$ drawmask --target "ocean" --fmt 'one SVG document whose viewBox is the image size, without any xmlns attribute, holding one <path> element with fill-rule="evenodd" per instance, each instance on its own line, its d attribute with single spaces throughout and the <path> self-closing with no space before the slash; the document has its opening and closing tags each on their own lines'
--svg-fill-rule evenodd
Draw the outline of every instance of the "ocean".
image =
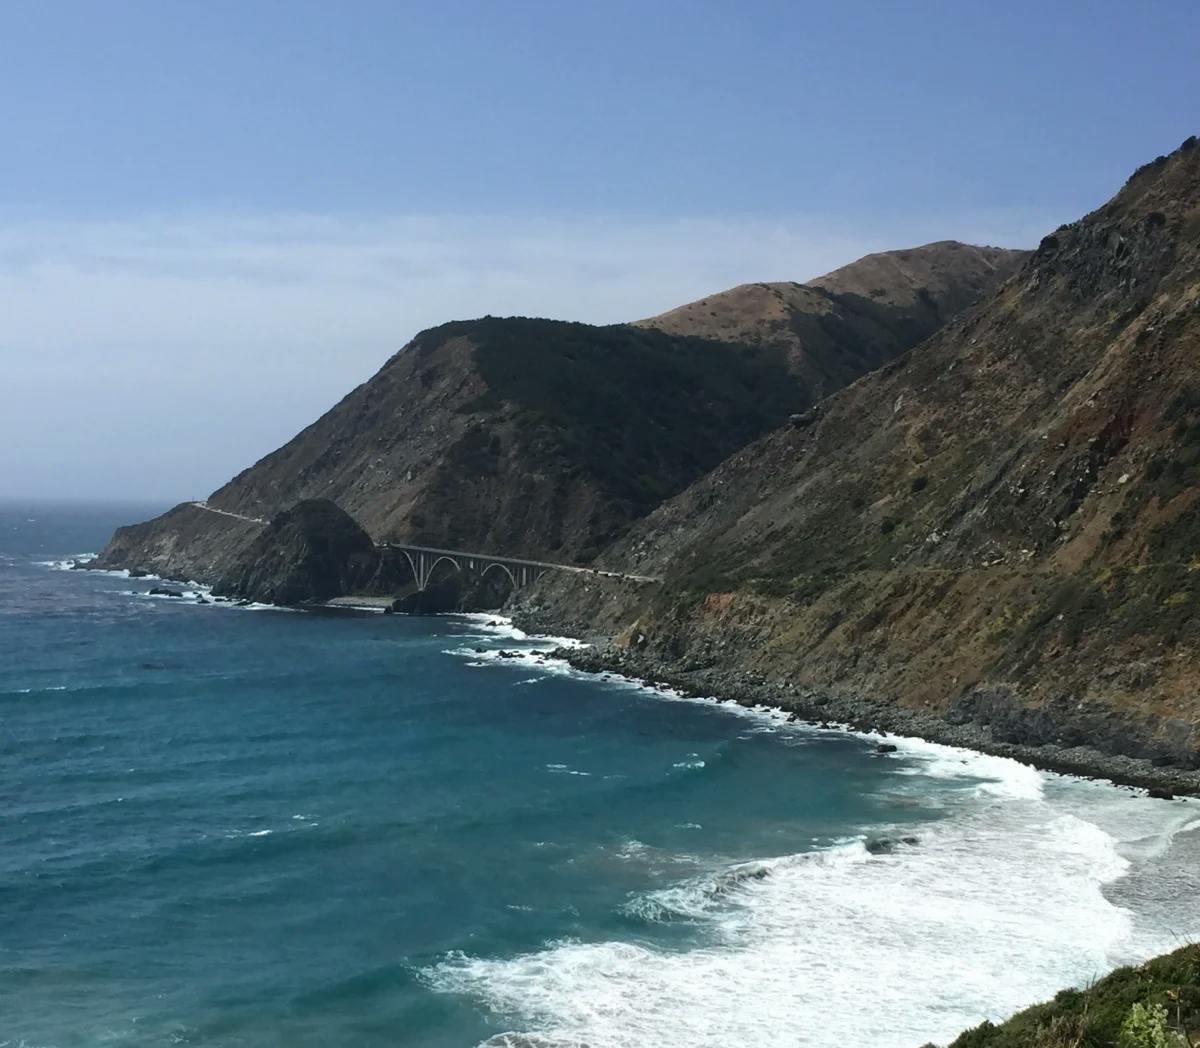
<svg viewBox="0 0 1200 1048">
<path fill-rule="evenodd" d="M 498 1046 L 656 1048 L 870 1044 L 911 1048 L 958 1032 L 1200 935 L 1200 806 L 1040 772 L 1018 763 L 905 739 L 881 756 L 876 738 L 791 724 L 773 712 L 674 696 L 619 679 L 588 677 L 537 655 L 559 641 L 525 636 L 499 616 L 417 617 L 318 613 L 206 603 L 196 586 L 183 599 L 147 595 L 155 581 L 65 569 L 68 558 L 99 549 L 115 526 L 156 513 L 157 506 L 1 504 L 0 521 L 0 1046 Z"/>
</svg>

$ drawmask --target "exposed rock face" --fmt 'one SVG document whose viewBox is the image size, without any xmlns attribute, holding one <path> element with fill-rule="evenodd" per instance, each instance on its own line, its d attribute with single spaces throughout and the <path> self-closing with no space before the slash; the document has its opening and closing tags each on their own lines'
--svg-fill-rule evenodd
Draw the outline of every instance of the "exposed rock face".
<svg viewBox="0 0 1200 1048">
<path fill-rule="evenodd" d="M 1200 452 L 1200 149 L 1191 141 L 1137 173 L 1111 203 L 1051 235 L 994 297 L 904 356 L 825 401 L 811 426 L 787 425 L 748 447 L 662 507 L 599 559 L 604 567 L 669 577 L 653 600 L 581 580 L 547 577 L 530 599 L 550 621 L 643 640 L 643 651 L 671 668 L 727 665 L 791 686 L 866 696 L 986 727 L 997 739 L 1083 744 L 1185 766 L 1200 765 Z"/>
<path fill-rule="evenodd" d="M 715 295 L 716 311 L 729 310 L 731 323 L 714 327 L 716 338 L 681 320 L 603 327 L 521 318 L 490 318 L 447 324 L 420 334 L 373 377 L 286 444 L 210 496 L 212 510 L 265 520 L 304 499 L 329 498 L 348 512 L 377 540 L 395 538 L 426 545 L 586 562 L 636 521 L 730 455 L 828 392 L 902 352 L 1006 274 L 1020 253 L 950 244 L 896 253 L 908 261 L 869 281 L 880 300 L 855 298 L 852 265 L 827 278 L 846 293 L 791 285 L 798 302 L 788 309 L 783 333 L 747 322 L 738 294 Z M 211 582 L 225 574 L 260 526 L 186 505 L 146 524 L 122 530 L 102 555 L 105 566 L 134 567 Z M 875 255 L 862 263 L 879 269 Z"/>
<path fill-rule="evenodd" d="M 279 604 L 298 604 L 323 601 L 351 593 L 369 593 L 376 586 L 382 558 L 370 536 L 355 520 L 328 499 L 303 500 L 275 517 L 240 554 L 236 563 L 225 572 L 213 590 L 219 595 Z"/>
</svg>

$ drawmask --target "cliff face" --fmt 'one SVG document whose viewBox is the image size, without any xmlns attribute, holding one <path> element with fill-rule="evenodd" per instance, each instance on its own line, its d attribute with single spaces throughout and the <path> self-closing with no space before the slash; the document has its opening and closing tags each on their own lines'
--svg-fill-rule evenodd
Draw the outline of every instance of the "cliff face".
<svg viewBox="0 0 1200 1048">
<path fill-rule="evenodd" d="M 1188 766 L 1200 765 L 1200 528 L 1195 508 L 1200 495 L 1200 149 L 1191 141 L 1137 173 L 1111 203 L 1050 235 L 993 299 L 952 323 L 911 353 L 827 399 L 811 427 L 783 427 L 748 447 L 658 510 L 601 558 L 602 565 L 669 577 L 656 599 L 635 605 L 622 591 L 548 579 L 537 600 L 562 621 L 584 622 L 637 638 L 666 666 L 729 664 L 793 685 L 862 695 L 987 726 L 999 739 L 1084 743 Z"/>
<path fill-rule="evenodd" d="M 375 540 L 400 539 L 421 544 L 586 562 L 657 505 L 824 393 L 903 351 L 967 302 L 977 288 L 999 282 L 1015 252 L 935 245 L 900 254 L 925 259 L 924 270 L 907 263 L 876 277 L 878 256 L 867 260 L 880 302 L 838 292 L 800 288 L 798 293 L 810 306 L 790 309 L 787 338 L 757 337 L 740 320 L 718 339 L 679 323 L 601 327 L 522 318 L 494 318 L 452 323 L 424 332 L 315 423 L 210 496 L 207 510 L 184 504 L 155 521 L 121 530 L 102 555 L 99 566 L 137 568 L 212 582 L 225 574 L 262 527 L 242 518 L 269 519 L 304 499 L 329 499 L 353 516 Z M 830 274 L 836 286 L 856 287 L 851 279 Z"/>
</svg>

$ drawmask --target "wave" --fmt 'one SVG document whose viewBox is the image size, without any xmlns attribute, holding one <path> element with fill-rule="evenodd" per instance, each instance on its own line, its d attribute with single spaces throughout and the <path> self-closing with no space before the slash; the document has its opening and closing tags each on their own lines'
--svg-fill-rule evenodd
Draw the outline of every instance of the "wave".
<svg viewBox="0 0 1200 1048">
<path fill-rule="evenodd" d="M 869 1041 L 885 1048 L 945 1040 L 985 1019 L 999 1019 L 1070 984 L 1082 984 L 1121 963 L 1151 955 L 1176 941 L 1168 920 L 1151 928 L 1105 894 L 1130 871 L 1129 838 L 1110 831 L 1111 818 L 1084 818 L 1089 801 L 1121 810 L 1128 826 L 1175 834 L 1197 821 L 1141 797 L 1088 783 L 1064 790 L 1030 790 L 1021 771 L 967 765 L 971 774 L 989 773 L 999 790 L 965 793 L 957 815 L 922 828 L 920 839 L 862 836 L 815 851 L 720 866 L 661 889 L 632 894 L 619 909 L 623 917 L 649 925 L 684 923 L 702 938 L 691 948 L 659 947 L 645 941 L 555 941 L 534 952 L 504 959 L 452 954 L 422 972 L 435 990 L 471 995 L 525 1035 L 569 1043 L 658 1048 L 744 1044 L 775 1046 Z M 886 1033 L 877 1026 L 878 1015 L 888 1016 Z"/>
<path fill-rule="evenodd" d="M 165 593 L 154 593 L 142 590 L 129 590 L 119 591 L 120 595 L 154 601 L 164 601 L 176 604 L 231 609 L 242 611 L 267 611 L 304 613 L 305 609 L 263 602 L 242 600 L 213 594 L 212 587 L 191 580 L 183 583 L 178 583 L 179 589 L 173 589 L 177 596 Z M 146 576 L 145 580 L 150 581 L 151 577 Z"/>
<path fill-rule="evenodd" d="M 44 567 L 57 571 L 70 571 L 79 570 L 81 566 L 94 559 L 98 555 L 93 553 L 71 555 L 58 559 L 33 561 L 33 566 Z M 132 577 L 129 569 L 87 569 L 93 576 L 127 578 Z M 161 576 L 150 574 L 137 576 L 148 581 L 161 580 Z"/>
<path fill-rule="evenodd" d="M 515 626 L 512 619 L 503 615 L 484 613 L 456 613 L 444 617 L 462 621 L 471 627 L 472 633 L 467 635 L 480 635 L 520 642 L 527 642 L 535 645 L 540 649 L 551 650 L 559 647 L 576 648 L 588 646 L 577 638 L 535 634 L 531 635 Z"/>
</svg>

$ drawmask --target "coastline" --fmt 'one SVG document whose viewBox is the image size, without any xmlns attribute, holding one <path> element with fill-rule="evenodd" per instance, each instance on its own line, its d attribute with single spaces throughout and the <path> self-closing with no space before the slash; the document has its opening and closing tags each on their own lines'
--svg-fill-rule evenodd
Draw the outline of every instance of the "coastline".
<svg viewBox="0 0 1200 1048">
<path fill-rule="evenodd" d="M 1033 745 L 992 739 L 989 728 L 970 722 L 954 723 L 938 715 L 849 695 L 799 688 L 786 690 L 739 670 L 681 670 L 611 644 L 609 638 L 571 638 L 574 643 L 564 646 L 565 634 L 546 631 L 544 623 L 531 621 L 528 615 L 494 612 L 446 612 L 447 617 L 466 614 L 508 622 L 532 639 L 559 643 L 558 647 L 540 654 L 566 663 L 583 673 L 618 675 L 649 686 L 667 689 L 688 697 L 730 701 L 746 707 L 764 707 L 779 710 L 815 727 L 836 727 L 884 736 L 898 735 L 1020 761 L 1045 771 L 1108 782 L 1117 787 L 1142 789 L 1169 800 L 1200 795 L 1200 772 L 1154 763 L 1147 759 L 1107 753 L 1090 747 L 1065 747 L 1052 743 Z M 378 614 L 383 610 L 378 599 L 345 596 L 322 604 L 297 607 L 259 603 L 215 600 L 207 593 L 208 601 L 226 606 Z M 125 569 L 111 573 L 148 582 L 161 581 L 206 590 L 205 584 L 190 580 L 173 580 L 150 574 L 134 576 Z M 95 570 L 81 554 L 78 559 L 41 562 L 58 570 Z"/>
<path fill-rule="evenodd" d="M 618 675 L 653 687 L 668 689 L 687 697 L 731 701 L 743 706 L 776 709 L 815 727 L 840 728 L 881 736 L 896 735 L 1016 760 L 1048 772 L 1107 782 L 1116 787 L 1140 789 L 1170 801 L 1200 796 L 1200 772 L 1155 764 L 1145 759 L 1105 753 L 1088 747 L 1061 747 L 1051 743 L 1035 746 L 992 739 L 987 728 L 971 723 L 955 724 L 934 714 L 907 709 L 862 698 L 803 689 L 785 691 L 738 671 L 705 670 L 689 672 L 670 668 L 632 652 L 610 646 L 559 647 L 546 655 L 565 662 L 581 672 Z"/>
<path fill-rule="evenodd" d="M 1102 833 L 1095 833 L 1090 824 L 1072 824 L 1068 817 L 1064 829 L 1051 822 L 1051 816 L 1063 819 L 1063 812 L 1098 813 L 1096 825 L 1106 827 L 1106 832 L 1117 833 L 1099 818 L 1109 812 L 1123 812 L 1121 817 L 1134 828 L 1122 841 L 1141 839 L 1152 827 L 1188 823 L 1179 851 L 1172 839 L 1155 830 L 1154 846 L 1172 854 L 1170 871 L 1200 849 L 1200 836 L 1195 831 L 1196 805 L 1179 804 L 1178 808 L 1150 805 L 1140 793 L 1108 791 L 1109 782 L 1084 785 L 1034 771 L 1023 753 L 997 753 L 1023 762 L 992 760 L 983 755 L 998 752 L 972 744 L 972 739 L 931 739 L 931 733 L 911 725 L 885 740 L 868 732 L 883 728 L 882 718 L 872 716 L 869 704 L 852 705 L 861 717 L 858 724 L 847 723 L 846 707 L 820 698 L 744 681 L 743 688 L 729 669 L 710 670 L 707 682 L 696 674 L 674 674 L 640 652 L 610 647 L 606 638 L 580 630 L 584 640 L 554 635 L 556 630 L 530 628 L 521 618 L 494 612 L 452 613 L 424 626 L 418 622 L 387 629 L 385 619 L 365 627 L 366 633 L 395 638 L 430 629 L 438 636 L 430 657 L 436 658 L 436 651 L 476 661 L 469 665 L 507 667 L 475 677 L 481 683 L 473 686 L 489 697 L 493 690 L 515 686 L 513 709 L 520 717 L 530 709 L 529 702 L 557 705 L 557 715 L 566 715 L 565 731 L 554 733 L 555 746 L 576 737 L 571 734 L 572 704 L 558 701 L 558 696 L 540 696 L 541 691 L 557 687 L 549 682 L 540 688 L 523 688 L 533 677 L 577 678 L 577 687 L 608 693 L 593 697 L 597 709 L 635 695 L 635 705 L 665 710 L 650 713 L 651 723 L 673 734 L 672 724 L 687 723 L 698 708 L 703 722 L 732 721 L 732 731 L 716 724 L 721 735 L 763 739 L 763 732 L 787 744 L 809 745 L 809 723 L 821 729 L 813 733 L 820 740 L 817 749 L 828 749 L 839 762 L 841 747 L 852 748 L 872 773 L 913 774 L 913 787 L 924 788 L 926 770 L 934 779 L 966 777 L 967 787 L 950 786 L 956 800 L 959 797 L 970 810 L 986 809 L 980 820 L 961 824 L 956 819 L 921 834 L 919 846 L 911 851 L 899 835 L 912 829 L 893 829 L 886 821 L 855 828 L 863 830 L 863 841 L 848 846 L 828 841 L 816 850 L 818 857 L 791 858 L 791 849 L 780 849 L 778 855 L 768 846 L 730 857 L 722 855 L 714 865 L 673 877 L 668 887 L 695 894 L 703 907 L 714 891 L 736 892 L 730 913 L 741 913 L 740 905 L 754 903 L 755 913 L 763 915 L 764 934 L 752 941 L 755 952 L 749 960 L 761 972 L 770 972 L 771 949 L 787 950 L 794 955 L 796 942 L 809 943 L 806 916 L 820 912 L 820 898 L 813 895 L 814 878 L 829 883 L 829 890 L 852 900 L 874 897 L 888 899 L 889 863 L 904 862 L 903 881 L 916 887 L 910 897 L 919 902 L 923 891 L 945 891 L 951 900 L 963 895 L 953 876 L 941 876 L 945 870 L 974 878 L 970 883 L 993 889 L 995 903 L 1002 903 L 990 917 L 1003 917 L 1005 906 L 1016 906 L 1004 885 L 1035 884 L 1037 877 L 1014 875 L 1036 869 L 1044 861 L 1049 872 L 1069 871 L 1068 884 L 1092 885 L 1091 895 L 1074 891 L 1054 898 L 1057 902 L 1034 912 L 1050 922 L 1078 903 L 1087 919 L 1054 927 L 1054 938 L 1041 943 L 1034 940 L 1047 969 L 1055 976 L 1018 995 L 1004 998 L 1003 1006 L 988 1012 L 996 1022 L 1063 987 L 1089 985 L 1093 963 L 1098 976 L 1118 964 L 1139 963 L 1166 950 L 1162 937 L 1148 938 L 1142 931 L 1152 925 L 1132 925 L 1124 938 L 1114 938 L 1122 952 L 1098 945 L 1087 938 L 1094 926 L 1099 937 L 1108 920 L 1113 928 L 1121 926 L 1110 907 L 1133 906 L 1129 899 L 1140 900 L 1143 885 L 1133 881 L 1133 873 L 1154 884 L 1159 872 L 1147 849 L 1137 852 L 1130 865 L 1131 874 L 1111 881 L 1116 845 Z M 520 984 L 530 970 L 579 971 L 583 986 L 607 985 L 604 978 L 615 967 L 627 973 L 621 986 L 635 986 L 639 978 L 673 990 L 703 981 L 711 986 L 715 999 L 736 999 L 736 992 L 728 984 L 712 986 L 715 968 L 705 966 L 702 950 L 682 969 L 671 968 L 671 950 L 648 950 L 632 961 L 621 951 L 631 948 L 625 932 L 614 932 L 573 953 L 570 948 L 559 948 L 554 940 L 529 947 L 526 952 L 490 955 L 481 949 L 460 960 L 437 960 L 421 970 L 438 973 L 440 991 L 467 992 L 475 999 Z M 684 805 L 695 803 L 694 797 L 720 796 L 730 782 L 717 777 L 715 793 L 705 794 L 716 777 L 728 774 L 729 768 L 757 768 L 756 761 L 731 761 L 727 766 L 711 763 L 707 772 L 684 770 L 668 774 L 677 776 Z M 278 847 L 284 839 L 267 822 L 238 823 L 240 833 L 252 839 L 241 847 L 266 849 L 273 840 Z M 887 977 L 897 1000 L 906 1008 L 930 997 L 927 983 L 917 990 L 891 968 Z M 549 780 L 552 789 L 569 783 L 572 786 L 598 783 L 594 780 L 567 780 L 569 774 L 601 774 L 601 765 L 578 764 L 566 755 L 541 758 L 568 761 L 583 772 L 545 771 L 545 776 L 562 774 L 562 781 Z M 138 579 L 101 590 L 116 594 L 112 599 L 130 604 L 143 598 L 124 594 L 130 586 L 143 591 L 160 580 Z M 819 766 L 808 763 L 807 753 L 791 751 L 802 778 L 797 780 L 770 779 L 772 784 L 804 780 L 809 774 L 820 782 Z M 169 616 L 182 637 L 194 630 L 203 631 L 205 620 L 185 613 Z M 268 687 L 264 692 L 264 709 L 291 708 L 294 695 Z M 1044 836 L 1047 847 L 1053 847 L 1046 859 L 1028 843 L 1036 839 L 1022 834 L 1022 819 Z M 950 841 L 965 842 L 971 858 L 966 867 L 947 865 L 962 858 L 939 834 L 950 833 Z M 802 982 L 795 977 L 809 968 L 797 962 L 797 967 L 771 973 L 778 984 Z M 390 674 L 395 658 L 386 642 L 373 673 Z M 320 626 L 299 631 L 308 635 L 311 643 L 326 648 L 330 635 Z M 891 923 L 858 922 L 878 943 Z M 978 1019 L 973 1016 L 955 1024 L 954 1030 L 936 1038 L 943 1045 Z M 884 918 L 899 927 L 907 924 L 917 911 L 899 910 L 900 915 Z M 879 744 L 898 745 L 900 752 L 874 758 L 870 752 Z M 719 930 L 727 918 L 736 926 L 736 917 L 715 913 L 707 927 Z M 803 791 L 780 789 L 779 796 L 790 806 Z M 339 631 L 352 646 L 363 634 L 352 628 Z M 1010 941 L 1004 948 L 1011 955 L 1019 955 L 1022 939 Z M 962 752 L 933 752 L 946 743 L 958 743 Z M 931 1030 L 909 1039 L 910 1044 L 930 1039 Z M 960 938 L 950 938 L 947 953 L 959 949 Z M 843 868 L 852 859 L 863 863 L 861 870 Z M 161 598 L 165 602 L 190 607 L 191 602 Z M 394 700 L 385 696 L 381 707 L 390 711 Z M 95 586 L 58 587 L 62 593 Z M 888 848 L 903 852 L 899 858 L 888 858 Z M 660 896 L 648 889 L 643 894 L 653 902 Z M 280 638 L 296 633 L 285 624 Z M 893 952 L 902 966 L 909 955 Z M 978 927 L 968 919 L 961 926 L 969 930 Z M 606 675 L 611 683 L 599 684 L 598 675 Z M 579 648 L 574 644 L 595 643 L 595 648 Z M 709 786 L 696 788 L 699 775 Z M 457 629 L 457 623 L 469 623 L 472 629 Z M 280 608 L 278 610 L 317 610 L 321 608 Z M 631 831 L 628 837 L 653 840 Z M 1157 914 L 1151 907 L 1136 913 Z M 854 879 L 866 872 L 867 882 Z M 746 1043 L 758 1043 L 753 1037 L 743 1038 Z M 1036 928 L 1038 917 L 1026 923 Z M 1078 808 L 1067 807 L 1068 802 L 1078 802 Z M 1009 855 L 1019 857 L 1007 866 Z M 307 812 L 314 809 L 299 807 L 294 810 Z M 869 918 L 871 907 L 861 911 Z M 982 805 L 968 798 L 982 798 Z M 753 864 L 739 867 L 740 860 Z M 796 698 L 790 707 L 786 698 Z M 745 969 L 749 962 L 737 961 Z M 786 903 L 796 902 L 795 910 Z"/>
</svg>

